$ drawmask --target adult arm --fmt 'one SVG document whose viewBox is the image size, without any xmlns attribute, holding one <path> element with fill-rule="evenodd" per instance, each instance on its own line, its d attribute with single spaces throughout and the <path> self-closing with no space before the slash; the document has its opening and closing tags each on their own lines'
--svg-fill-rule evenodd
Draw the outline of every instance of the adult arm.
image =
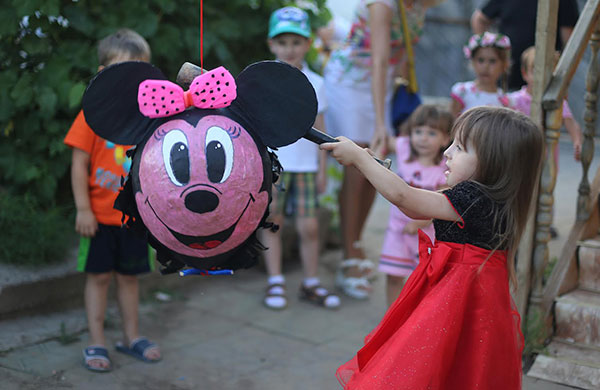
<svg viewBox="0 0 600 390">
<path fill-rule="evenodd" d="M 560 0 L 559 4 L 558 17 L 558 22 L 557 20 L 560 41 L 561 45 L 561 49 L 564 48 L 573 31 L 575 25 L 579 17 L 579 11 L 577 1 L 571 0 Z"/>
<path fill-rule="evenodd" d="M 488 30 L 492 23 L 492 20 L 485 15 L 480 9 L 476 9 L 473 13 L 470 20 L 471 27 L 473 34 L 481 34 Z"/>
<path fill-rule="evenodd" d="M 580 161 L 581 152 L 582 144 L 582 134 L 581 129 L 576 120 L 572 117 L 564 117 L 564 124 L 566 129 L 569 134 L 573 144 L 574 158 L 576 161 Z"/>
<path fill-rule="evenodd" d="M 561 42 L 561 47 L 564 48 L 569 39 L 572 34 L 573 30 L 573 27 L 565 26 L 561 26 L 559 29 L 559 34 Z"/>
<path fill-rule="evenodd" d="M 92 211 L 90 201 L 88 184 L 89 178 L 89 165 L 90 155 L 86 152 L 77 148 L 73 148 L 72 156 L 71 175 L 71 181 L 73 194 L 76 207 L 76 224 L 75 228 L 77 233 L 85 237 L 93 237 L 97 231 L 98 227 L 97 221 Z"/>
<path fill-rule="evenodd" d="M 387 130 L 385 116 L 385 100 L 387 84 L 388 71 L 391 52 L 391 29 L 392 13 L 390 8 L 385 4 L 377 2 L 368 5 L 369 15 L 369 24 L 371 36 L 371 72 L 372 76 L 371 85 L 371 90 L 375 112 L 375 131 L 370 144 L 371 149 L 378 155 L 384 154 L 387 135 Z"/>
<path fill-rule="evenodd" d="M 450 107 L 450 111 L 454 118 L 457 118 L 460 114 L 463 108 L 462 104 L 458 101 L 455 99 L 451 99 Z"/>
</svg>

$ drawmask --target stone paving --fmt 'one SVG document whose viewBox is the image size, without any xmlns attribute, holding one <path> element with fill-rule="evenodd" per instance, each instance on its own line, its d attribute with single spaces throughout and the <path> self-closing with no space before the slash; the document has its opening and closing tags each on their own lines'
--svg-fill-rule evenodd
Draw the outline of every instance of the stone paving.
<svg viewBox="0 0 600 390">
<path fill-rule="evenodd" d="M 112 372 L 103 374 L 89 372 L 82 367 L 82 349 L 87 343 L 84 313 L 81 308 L 63 312 L 0 321 L 0 346 L 13 340 L 10 349 L 0 354 L 0 390 L 31 389 L 144 389 L 155 390 L 220 389 L 275 390 L 336 389 L 340 388 L 334 376 L 335 368 L 353 355 L 360 346 L 362 338 L 376 325 L 385 311 L 384 277 L 380 277 L 375 283 L 373 296 L 367 301 L 357 301 L 342 296 L 342 307 L 334 312 L 297 300 L 296 292 L 303 275 L 298 260 L 290 259 L 284 263 L 289 299 L 289 307 L 280 313 L 262 307 L 261 300 L 265 285 L 265 276 L 262 267 L 241 271 L 230 277 L 188 277 L 175 284 L 169 279 L 163 291 L 170 295 L 169 302 L 152 299 L 144 300 L 140 311 L 142 333 L 160 344 L 164 357 L 160 363 L 147 364 L 116 352 L 112 347 L 108 347 L 114 368 Z M 388 204 L 379 196 L 369 219 L 364 239 L 368 255 L 377 259 L 387 218 Z M 341 257 L 340 250 L 325 250 L 320 270 L 323 285 L 332 287 L 335 264 Z M 107 323 L 107 342 L 112 346 L 120 338 L 119 319 L 115 306 L 110 306 Z M 561 141 L 561 171 L 563 176 L 580 176 L 570 162 L 569 144 Z M 563 390 L 569 387 L 524 377 L 524 390 Z M 556 207 L 559 215 L 573 214 L 574 197 L 570 206 Z M 561 238 L 566 235 L 569 225 L 560 225 Z M 36 338 L 36 334 L 44 329 L 46 333 Z"/>
</svg>

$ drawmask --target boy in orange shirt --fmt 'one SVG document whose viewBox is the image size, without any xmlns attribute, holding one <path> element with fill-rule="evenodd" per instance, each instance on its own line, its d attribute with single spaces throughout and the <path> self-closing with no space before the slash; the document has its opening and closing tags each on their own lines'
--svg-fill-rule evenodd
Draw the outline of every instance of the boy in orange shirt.
<svg viewBox="0 0 600 390">
<path fill-rule="evenodd" d="M 161 357 L 158 346 L 138 334 L 138 309 L 139 299 L 137 275 L 151 270 L 147 242 L 121 226 L 121 213 L 112 207 L 121 187 L 121 177 L 126 177 L 132 161 L 124 153 L 133 146 L 113 144 L 97 136 L 87 124 L 81 110 L 64 140 L 65 144 L 73 148 L 71 175 L 72 188 L 77 211 L 75 230 L 81 235 L 78 259 L 78 270 L 87 274 L 84 296 L 90 337 L 89 344 L 83 351 L 85 367 L 92 371 L 105 372 L 112 368 L 105 342 L 104 325 L 108 288 L 114 273 L 117 282 L 118 300 L 123 326 L 124 336 L 123 341 L 116 344 L 117 351 L 125 353 L 147 362 L 157 362 Z M 125 61 L 149 61 L 151 53 L 148 43 L 135 31 L 122 29 L 101 40 L 98 45 L 99 71 L 106 66 Z"/>
</svg>

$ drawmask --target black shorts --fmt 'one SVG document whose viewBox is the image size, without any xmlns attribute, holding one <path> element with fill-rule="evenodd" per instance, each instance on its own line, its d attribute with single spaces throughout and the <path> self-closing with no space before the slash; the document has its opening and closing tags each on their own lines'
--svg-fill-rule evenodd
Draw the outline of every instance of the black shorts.
<svg viewBox="0 0 600 390">
<path fill-rule="evenodd" d="M 77 271 L 92 273 L 102 273 L 114 271 L 121 274 L 130 275 L 135 275 L 148 272 L 153 270 L 152 257 L 149 253 L 150 249 L 146 240 L 139 237 L 125 227 L 113 226 L 98 224 L 98 230 L 94 237 L 81 237 L 79 247 Z"/>
</svg>

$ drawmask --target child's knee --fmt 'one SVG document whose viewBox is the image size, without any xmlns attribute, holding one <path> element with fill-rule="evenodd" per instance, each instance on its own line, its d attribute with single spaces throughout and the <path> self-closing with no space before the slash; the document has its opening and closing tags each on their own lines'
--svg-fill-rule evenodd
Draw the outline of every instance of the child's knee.
<svg viewBox="0 0 600 390">
<path fill-rule="evenodd" d="M 313 240 L 318 239 L 319 230 L 318 225 L 318 221 L 316 217 L 307 217 L 303 218 L 299 218 L 297 224 L 297 228 L 298 232 L 302 239 Z"/>
<path fill-rule="evenodd" d="M 127 285 L 129 286 L 138 284 L 138 276 L 136 275 L 131 275 L 116 273 L 117 283 L 120 285 Z"/>
<path fill-rule="evenodd" d="M 98 287 L 106 287 L 110 282 L 112 277 L 112 273 L 108 272 L 104 273 L 88 273 L 87 276 L 87 283 L 90 283 Z"/>
</svg>

